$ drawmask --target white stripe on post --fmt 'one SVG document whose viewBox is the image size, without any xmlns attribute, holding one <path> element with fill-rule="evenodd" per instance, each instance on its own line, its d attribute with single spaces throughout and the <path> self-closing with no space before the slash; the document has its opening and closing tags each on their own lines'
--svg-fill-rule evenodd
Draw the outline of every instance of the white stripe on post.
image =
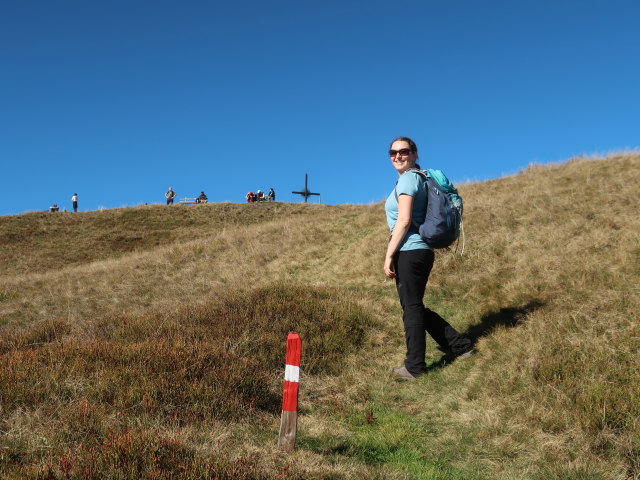
<svg viewBox="0 0 640 480">
<path fill-rule="evenodd" d="M 290 365 L 286 365 L 285 368 L 285 381 L 294 382 L 299 382 L 299 366 Z"/>
</svg>

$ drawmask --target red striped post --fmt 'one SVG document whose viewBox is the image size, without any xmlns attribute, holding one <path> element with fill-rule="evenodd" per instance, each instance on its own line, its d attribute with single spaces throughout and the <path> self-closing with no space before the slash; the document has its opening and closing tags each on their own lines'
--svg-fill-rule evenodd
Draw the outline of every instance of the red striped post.
<svg viewBox="0 0 640 480">
<path fill-rule="evenodd" d="M 298 394 L 299 380 L 299 372 L 301 353 L 301 340 L 298 334 L 294 332 L 289 332 L 287 339 L 286 360 L 284 385 L 283 392 L 282 413 L 279 440 L 279 444 L 282 449 L 288 451 L 292 451 L 295 447 L 297 427 Z"/>
</svg>

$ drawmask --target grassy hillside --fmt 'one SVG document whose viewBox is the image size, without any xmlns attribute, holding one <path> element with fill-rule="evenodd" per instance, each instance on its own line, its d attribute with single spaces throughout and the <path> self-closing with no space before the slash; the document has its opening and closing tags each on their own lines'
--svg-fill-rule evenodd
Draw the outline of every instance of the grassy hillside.
<svg viewBox="0 0 640 480">
<path fill-rule="evenodd" d="M 382 205 L 342 206 L 270 204 L 246 205 L 153 206 L 82 213 L 36 213 L 0 218 L 1 264 L 6 274 L 0 282 L 0 476 L 4 478 L 244 478 L 615 479 L 640 478 L 640 364 L 637 360 L 639 343 L 640 225 L 639 218 L 640 154 L 629 154 L 600 159 L 575 159 L 561 165 L 533 166 L 518 175 L 460 187 L 465 203 L 465 254 L 439 253 L 425 301 L 473 339 L 479 354 L 467 360 L 444 365 L 434 343 L 429 344 L 430 373 L 409 385 L 394 382 L 389 368 L 402 362 L 404 350 L 400 311 L 393 284 L 381 275 L 387 233 Z M 286 331 L 297 330 L 304 339 L 298 450 L 283 457 L 276 447 Z"/>
<path fill-rule="evenodd" d="M 0 240 L 5 247 L 0 253 L 0 262 L 8 267 L 10 274 L 40 273 L 55 269 L 86 264 L 93 261 L 117 258 L 131 252 L 149 251 L 155 248 L 211 236 L 226 228 L 261 224 L 277 217 L 291 217 L 305 212 L 303 205 L 268 203 L 255 208 L 246 205 L 228 204 L 208 204 L 170 208 L 159 205 L 85 212 L 80 214 L 39 212 L 0 217 Z"/>
</svg>

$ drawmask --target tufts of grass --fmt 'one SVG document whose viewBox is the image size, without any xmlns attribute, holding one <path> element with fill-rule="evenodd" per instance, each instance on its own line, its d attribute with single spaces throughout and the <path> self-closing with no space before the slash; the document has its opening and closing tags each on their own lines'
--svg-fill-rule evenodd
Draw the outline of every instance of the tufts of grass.
<svg viewBox="0 0 640 480">
<path fill-rule="evenodd" d="M 212 460 L 176 446 L 152 433 L 159 426 L 167 430 L 187 428 L 203 429 L 217 421 L 248 421 L 261 411 L 271 414 L 279 414 L 285 341 L 288 331 L 295 330 L 304 338 L 303 369 L 307 374 L 335 374 L 340 372 L 343 359 L 361 345 L 371 320 L 365 312 L 335 290 L 280 284 L 252 291 L 247 295 L 234 294 L 195 308 L 185 308 L 169 313 L 99 319 L 83 337 L 69 334 L 71 327 L 63 322 L 53 321 L 9 332 L 2 343 L 0 369 L 0 408 L 8 419 L 4 439 L 10 439 L 0 452 L 5 472 L 19 472 L 29 478 L 108 478 L 123 469 L 126 479 L 152 475 L 163 461 L 175 472 L 183 462 L 191 463 L 189 476 L 175 478 L 198 478 Z M 221 478 L 263 478 L 256 469 L 251 475 L 234 477 L 216 473 Z M 32 424 L 32 431 L 22 429 L 25 421 Z M 222 456 L 211 463 L 219 469 Z M 25 469 L 24 465 L 38 465 L 36 469 Z M 237 468 L 231 462 L 223 468 Z"/>
<path fill-rule="evenodd" d="M 61 319 L 50 319 L 39 323 L 27 329 L 15 329 L 6 331 L 0 338 L 0 353 L 39 347 L 46 344 L 60 340 L 71 332 L 71 327 L 67 322 Z"/>
<path fill-rule="evenodd" d="M 230 480 L 267 480 L 282 477 L 280 472 L 286 472 L 286 465 L 281 467 L 279 472 L 264 468 L 260 464 L 259 459 L 248 455 L 231 459 L 214 453 L 201 453 L 190 445 L 186 435 L 168 435 L 164 432 L 132 427 L 110 430 L 101 442 L 90 441 L 73 445 L 58 451 L 48 453 L 41 464 L 26 464 L 16 472 L 15 478 L 56 480 L 60 479 L 99 480 L 110 478 L 133 480 L 144 478 L 167 480 L 185 480 L 211 478 Z M 296 475 L 287 478 L 301 478 Z"/>
</svg>

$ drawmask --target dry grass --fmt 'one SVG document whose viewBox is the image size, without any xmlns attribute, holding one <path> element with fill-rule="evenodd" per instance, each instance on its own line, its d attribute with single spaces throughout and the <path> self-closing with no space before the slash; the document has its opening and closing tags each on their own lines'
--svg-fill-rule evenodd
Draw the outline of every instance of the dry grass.
<svg viewBox="0 0 640 480">
<path fill-rule="evenodd" d="M 5 247 L 0 254 L 0 263 L 7 265 L 9 274 L 41 273 L 60 268 L 86 264 L 94 261 L 118 258 L 131 252 L 139 252 L 196 239 L 201 239 L 233 227 L 258 225 L 279 218 L 288 218 L 305 212 L 301 205 L 276 203 L 252 205 L 224 204 L 208 204 L 188 206 L 178 205 L 167 207 L 158 205 L 104 210 L 76 213 L 60 213 L 38 212 L 0 217 L 0 240 Z"/>
<path fill-rule="evenodd" d="M 87 236 L 83 237 L 78 229 L 74 250 L 87 252 L 88 260 L 78 264 L 84 254 L 75 254 L 76 261 L 47 270 L 49 258 L 58 254 L 48 246 L 33 253 L 30 244 L 19 238 L 9 247 L 21 260 L 19 269 L 8 263 L 9 274 L 0 285 L 0 324 L 27 324 L 42 318 L 63 317 L 76 324 L 97 316 L 126 312 L 146 313 L 148 309 L 161 310 L 171 309 L 178 305 L 198 305 L 217 292 L 228 290 L 244 290 L 282 280 L 298 280 L 308 275 L 308 283 L 315 283 L 326 270 L 313 268 L 319 262 L 327 262 L 335 247 L 346 251 L 348 240 L 341 240 L 339 244 L 327 249 L 327 239 L 334 237 L 345 227 L 344 218 L 355 217 L 363 207 L 348 206 L 331 208 L 319 205 L 309 205 L 307 209 L 299 205 L 220 205 L 218 212 L 215 205 L 195 206 L 194 211 L 199 210 L 201 224 L 195 223 L 184 233 L 170 232 L 175 241 L 166 245 L 125 253 L 96 245 L 100 227 L 112 232 L 129 228 L 120 224 L 122 211 L 94 212 L 99 221 L 96 227 L 86 228 Z M 13 223 L 31 224 L 33 217 L 40 223 L 42 216 L 60 222 L 51 232 L 63 231 L 65 216 L 30 214 L 24 217 L 10 217 Z M 165 208 L 168 213 L 192 210 L 181 206 L 173 208 L 159 207 L 141 207 L 135 216 L 143 216 L 147 211 L 157 218 Z M 151 242 L 143 235 L 146 230 L 152 238 L 157 233 L 143 221 L 132 235 L 141 237 L 140 245 Z M 46 245 L 64 244 L 52 233 Z M 30 228 L 21 225 L 17 231 L 29 232 Z M 15 273 L 28 266 L 27 273 Z M 321 217 L 324 221 L 312 221 L 315 217 Z"/>
<path fill-rule="evenodd" d="M 436 369 L 439 353 L 431 347 L 432 372 L 411 385 L 397 385 L 388 378 L 388 368 L 402 360 L 403 342 L 395 288 L 380 275 L 386 231 L 382 206 L 260 205 L 211 205 L 188 208 L 149 207 L 79 214 L 32 214 L 0 218 L 0 236 L 5 246 L 0 261 L 8 274 L 0 284 L 0 323 L 5 325 L 1 345 L 2 357 L 0 462 L 2 474 L 19 478 L 135 478 L 223 478 L 436 478 L 615 479 L 640 478 L 640 370 L 638 366 L 640 285 L 639 154 L 625 154 L 603 159 L 575 159 L 561 165 L 533 166 L 516 176 L 460 187 L 465 201 L 466 255 L 440 254 L 428 289 L 427 302 L 473 338 L 480 353 L 471 360 Z M 279 345 L 287 330 L 304 326 L 307 345 L 298 453 L 282 461 L 274 445 L 282 349 Z M 231 364 L 243 365 L 246 379 L 230 376 Z"/>
<path fill-rule="evenodd" d="M 3 362 L 0 370 L 1 404 L 4 420 L 1 473 L 18 478 L 36 477 L 45 473 L 55 478 L 114 478 L 123 470 L 128 478 L 150 476 L 160 478 L 200 478 L 204 475 L 224 477 L 230 468 L 233 473 L 229 478 L 266 478 L 266 473 L 255 476 L 252 468 L 243 473 L 225 455 L 201 454 L 180 435 L 180 431 L 203 432 L 222 421 L 245 422 L 253 419 L 260 423 L 260 413 L 274 415 L 280 410 L 280 373 L 284 366 L 282 340 L 294 327 L 305 339 L 305 373 L 311 375 L 339 374 L 343 358 L 363 343 L 366 328 L 372 324 L 366 313 L 335 290 L 274 285 L 247 295 L 230 294 L 223 299 L 197 308 L 186 308 L 169 313 L 141 316 L 104 317 L 86 329 L 81 339 L 65 321 L 46 321 L 33 327 L 6 331 L 0 344 Z M 243 467 L 256 464 L 238 460 Z"/>
</svg>

